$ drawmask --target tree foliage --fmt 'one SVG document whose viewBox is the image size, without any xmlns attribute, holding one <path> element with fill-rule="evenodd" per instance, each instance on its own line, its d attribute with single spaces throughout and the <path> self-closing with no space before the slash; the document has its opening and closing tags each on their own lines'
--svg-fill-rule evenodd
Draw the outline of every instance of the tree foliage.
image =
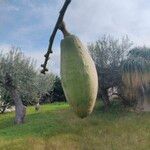
<svg viewBox="0 0 150 150">
<path fill-rule="evenodd" d="M 65 101 L 66 100 L 65 97 L 61 82 L 60 78 L 57 76 L 56 75 L 54 82 L 53 87 L 52 85 L 52 90 L 50 92 L 51 96 L 53 101 L 60 101 L 58 102 L 62 101 Z"/>
<path fill-rule="evenodd" d="M 127 100 L 132 101 L 136 101 L 138 105 L 137 106 L 138 109 L 142 109 L 144 101 L 148 101 L 149 102 L 150 97 L 149 92 L 150 94 L 150 49 L 145 47 L 137 47 L 135 48 L 134 48 L 129 52 L 128 57 L 124 62 L 122 66 L 122 75 L 123 85 L 123 89 L 122 93 Z"/>
<path fill-rule="evenodd" d="M 31 105 L 36 103 L 39 99 L 41 93 L 45 93 L 46 91 L 51 90 L 53 83 L 54 79 L 54 75 L 52 74 L 48 74 L 44 76 L 38 73 L 38 72 L 36 69 L 36 65 L 35 61 L 30 58 L 25 56 L 21 51 L 19 48 L 12 47 L 12 49 L 7 53 L 1 53 L 0 56 L 0 80 L 3 81 L 4 81 L 4 77 L 6 74 L 7 73 L 11 75 L 13 82 L 13 83 L 17 88 L 19 92 L 21 99 L 22 100 L 24 105 Z M 6 89 L 1 86 L 0 85 L 0 89 L 1 101 L 2 101 L 6 103 L 10 103 L 10 105 L 13 105 L 14 103 L 10 94 Z"/>
<path fill-rule="evenodd" d="M 99 79 L 99 96 L 101 96 L 106 105 L 109 103 L 107 90 L 112 87 L 118 87 L 121 82 L 121 72 L 120 67 L 122 62 L 126 57 L 126 56 L 132 45 L 132 43 L 127 36 L 123 37 L 120 39 L 116 39 L 110 36 L 108 36 L 104 35 L 94 43 L 89 45 L 88 47 L 92 57 L 96 65 L 97 70 Z"/>
</svg>

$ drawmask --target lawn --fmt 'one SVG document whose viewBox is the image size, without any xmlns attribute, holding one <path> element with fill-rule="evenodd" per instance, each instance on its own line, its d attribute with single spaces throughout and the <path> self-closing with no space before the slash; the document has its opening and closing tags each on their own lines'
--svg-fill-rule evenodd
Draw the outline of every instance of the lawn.
<svg viewBox="0 0 150 150">
<path fill-rule="evenodd" d="M 150 113 L 145 113 L 137 114 L 133 112 L 129 111 L 117 103 L 113 103 L 110 110 L 104 113 L 102 105 L 98 103 L 95 108 L 93 113 L 88 117 L 84 119 L 77 118 L 72 111 L 69 106 L 65 103 L 55 103 L 41 106 L 40 111 L 36 112 L 33 107 L 28 107 L 27 112 L 26 123 L 22 125 L 14 125 L 13 122 L 14 113 L 8 113 L 0 116 L 0 150 L 150 150 Z"/>
</svg>

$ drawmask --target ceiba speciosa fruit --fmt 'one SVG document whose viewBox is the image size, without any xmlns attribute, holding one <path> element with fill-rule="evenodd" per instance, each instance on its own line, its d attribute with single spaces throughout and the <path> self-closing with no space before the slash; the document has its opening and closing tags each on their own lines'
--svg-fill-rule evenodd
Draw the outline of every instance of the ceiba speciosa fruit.
<svg viewBox="0 0 150 150">
<path fill-rule="evenodd" d="M 74 111 L 77 115 L 78 117 L 83 118 L 89 115 L 92 111 L 94 107 L 97 95 L 98 87 L 98 78 L 96 68 L 93 60 L 85 47 L 79 39 L 79 38 L 74 35 L 71 34 L 67 31 L 64 23 L 62 23 L 59 27 L 59 29 L 63 32 L 64 38 L 61 42 L 61 80 L 63 88 L 66 98 L 68 102 L 72 107 Z"/>
</svg>

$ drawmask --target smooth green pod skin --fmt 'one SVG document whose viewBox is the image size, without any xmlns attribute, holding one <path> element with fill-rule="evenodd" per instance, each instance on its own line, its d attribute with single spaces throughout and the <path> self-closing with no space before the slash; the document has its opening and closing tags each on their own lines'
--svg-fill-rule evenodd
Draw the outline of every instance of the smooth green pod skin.
<svg viewBox="0 0 150 150">
<path fill-rule="evenodd" d="M 96 100 L 98 88 L 98 78 L 97 73 L 94 62 L 93 61 L 90 55 L 79 39 L 76 36 L 72 35 L 67 35 L 61 42 L 61 79 L 64 92 L 67 100 L 72 107 L 74 111 L 80 118 L 84 118 L 85 117 L 91 113 L 94 107 Z"/>
</svg>

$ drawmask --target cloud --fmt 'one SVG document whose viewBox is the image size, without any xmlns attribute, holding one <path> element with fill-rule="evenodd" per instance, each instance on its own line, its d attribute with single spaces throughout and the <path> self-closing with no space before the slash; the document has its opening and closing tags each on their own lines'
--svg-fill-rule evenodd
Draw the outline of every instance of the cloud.
<svg viewBox="0 0 150 150">
<path fill-rule="evenodd" d="M 72 0 L 65 17 L 65 21 L 69 30 L 70 31 L 80 37 L 83 43 L 93 42 L 104 34 L 108 34 L 113 36 L 117 38 L 127 34 L 132 41 L 133 41 L 135 45 L 146 45 L 150 46 L 150 41 L 149 43 L 150 35 L 150 1 L 144 0 L 87 0 Z M 39 0 L 25 0 L 17 1 L 17 3 L 13 3 L 13 1 L 5 0 L 0 0 L 0 3 L 3 2 L 0 6 L 0 27 L 2 31 L 0 35 L 0 47 L 5 47 L 5 49 L 9 49 L 9 45 L 13 45 L 21 47 L 23 51 L 26 55 L 30 56 L 38 60 L 37 63 L 39 67 L 43 61 L 43 55 L 45 54 L 48 44 L 49 37 L 52 31 L 55 24 L 64 0 L 47 0 L 43 1 Z M 49 65 L 50 70 L 59 73 L 60 63 L 60 49 L 59 45 L 62 36 L 61 36 L 60 31 L 55 39 L 53 48 L 55 52 L 51 55 L 51 59 Z"/>
<path fill-rule="evenodd" d="M 45 63 L 44 62 L 45 57 L 44 56 L 45 52 L 38 50 L 33 50 L 32 48 L 32 51 L 25 51 L 25 50 L 21 48 L 21 51 L 26 55 L 24 56 L 29 57 L 35 61 L 36 61 L 36 67 L 39 72 L 41 72 L 39 71 L 43 68 L 41 68 L 41 64 Z M 59 75 L 60 73 L 60 51 L 58 49 L 59 49 L 57 46 L 57 51 L 56 49 L 55 53 L 50 55 L 50 62 L 49 60 L 48 65 L 47 67 L 49 71 L 49 72 L 53 72 L 55 74 Z M 13 46 L 8 44 L 0 44 L 0 52 L 6 53 L 10 51 Z"/>
<path fill-rule="evenodd" d="M 96 40 L 98 37 L 104 34 L 110 34 L 116 37 L 121 36 L 127 34 L 131 37 L 134 42 L 134 39 L 137 45 L 139 41 L 139 44 L 144 44 L 144 43 L 149 45 L 148 39 L 150 39 L 150 27 L 149 29 L 150 23 L 150 2 L 149 2 L 145 0 L 126 0 L 122 1 L 118 0 L 87 0 L 82 0 L 82 5 L 80 0 L 75 0 L 77 1 L 72 1 L 71 7 L 68 11 L 65 19 L 68 24 L 68 26 L 71 30 L 79 35 L 84 41 L 88 42 Z M 142 4 L 147 4 L 148 6 L 144 5 Z"/>
</svg>

